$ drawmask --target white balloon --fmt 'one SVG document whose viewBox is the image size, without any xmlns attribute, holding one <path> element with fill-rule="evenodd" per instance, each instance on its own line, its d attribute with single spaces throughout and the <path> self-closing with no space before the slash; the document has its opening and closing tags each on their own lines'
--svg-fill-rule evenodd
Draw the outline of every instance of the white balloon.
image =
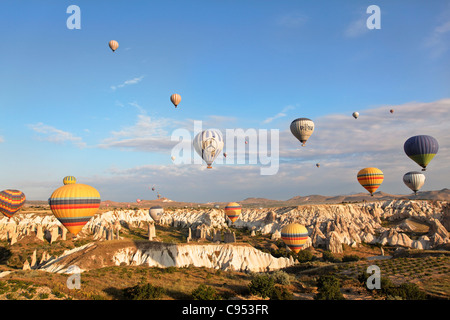
<svg viewBox="0 0 450 320">
<path fill-rule="evenodd" d="M 194 148 L 197 152 L 207 164 L 207 168 L 212 168 L 212 164 L 219 154 L 221 154 L 224 144 L 223 138 L 221 132 L 217 130 L 204 130 L 195 137 L 193 141 Z"/>
</svg>

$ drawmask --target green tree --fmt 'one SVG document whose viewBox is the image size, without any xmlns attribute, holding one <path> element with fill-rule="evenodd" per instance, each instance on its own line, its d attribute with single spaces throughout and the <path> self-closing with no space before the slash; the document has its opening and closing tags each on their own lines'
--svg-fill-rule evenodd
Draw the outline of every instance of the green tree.
<svg viewBox="0 0 450 320">
<path fill-rule="evenodd" d="M 264 298 L 269 297 L 271 296 L 275 287 L 275 282 L 272 276 L 266 275 L 262 274 L 264 275 L 255 275 L 248 286 L 249 289 L 251 294 L 260 296 Z"/>
<path fill-rule="evenodd" d="M 313 299 L 318 300 L 343 300 L 344 298 L 340 290 L 340 281 L 337 277 L 329 275 L 322 275 L 318 280 L 318 292 Z"/>
<path fill-rule="evenodd" d="M 194 300 L 220 300 L 220 296 L 219 296 L 214 288 L 206 285 L 204 284 L 200 284 L 197 288 L 192 291 L 192 296 Z"/>
</svg>

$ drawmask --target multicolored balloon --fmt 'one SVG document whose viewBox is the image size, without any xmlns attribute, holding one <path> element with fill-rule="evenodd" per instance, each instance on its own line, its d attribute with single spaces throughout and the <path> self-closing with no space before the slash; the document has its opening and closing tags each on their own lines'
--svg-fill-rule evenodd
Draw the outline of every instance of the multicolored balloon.
<svg viewBox="0 0 450 320">
<path fill-rule="evenodd" d="M 390 109 L 390 113 L 393 114 L 394 113 L 394 109 Z"/>
<path fill-rule="evenodd" d="M 306 142 L 312 134 L 314 131 L 314 123 L 311 119 L 305 118 L 300 118 L 293 120 L 290 126 L 290 129 L 292 133 L 302 144 L 302 146 L 305 146 Z"/>
<path fill-rule="evenodd" d="M 298 223 L 292 223 L 283 227 L 281 231 L 281 237 L 284 242 L 289 248 L 291 250 L 297 253 L 303 248 L 308 238 L 308 231 L 305 226 Z"/>
<path fill-rule="evenodd" d="M 357 112 L 353 112 L 352 116 L 356 119 L 359 117 L 359 113 Z"/>
<path fill-rule="evenodd" d="M 193 146 L 196 151 L 202 158 L 206 162 L 208 170 L 212 168 L 212 164 L 214 161 L 222 151 L 224 145 L 224 141 L 221 132 L 217 130 L 212 130 L 208 129 L 201 132 L 201 133 L 197 134 L 193 141 Z"/>
<path fill-rule="evenodd" d="M 380 169 L 372 167 L 368 167 L 360 170 L 357 175 L 357 179 L 360 184 L 373 196 L 373 194 L 378 188 L 382 183 L 384 179 L 384 175 L 382 171 Z"/>
<path fill-rule="evenodd" d="M 7 189 L 0 192 L 0 212 L 7 217 L 10 218 L 18 211 L 22 208 L 26 200 L 24 193 L 18 190 L 11 189 Z"/>
<path fill-rule="evenodd" d="M 241 205 L 235 202 L 231 202 L 227 204 L 225 208 L 225 213 L 230 220 L 231 220 L 233 224 L 238 218 L 241 213 L 242 207 L 241 209 Z"/>
<path fill-rule="evenodd" d="M 414 171 L 406 173 L 403 177 L 403 181 L 407 187 L 408 186 L 416 195 L 425 182 L 425 175 L 419 172 Z"/>
<path fill-rule="evenodd" d="M 96 213 L 101 201 L 99 192 L 91 186 L 84 184 L 74 183 L 65 185 L 55 190 L 49 199 L 49 204 L 52 211 L 55 216 L 67 229 L 72 234 L 77 235 L 85 225 L 92 217 Z"/>
<path fill-rule="evenodd" d="M 155 222 L 159 222 L 163 213 L 164 213 L 164 209 L 160 206 L 154 206 L 149 209 L 149 213 L 151 217 Z"/>
<path fill-rule="evenodd" d="M 430 161 L 434 158 L 437 153 L 439 149 L 439 145 L 437 140 L 433 137 L 428 135 L 419 135 L 408 138 L 404 144 L 404 150 L 407 156 L 410 158 L 423 168 L 422 171 L 426 171 L 426 168 Z"/>
<path fill-rule="evenodd" d="M 176 108 L 181 101 L 181 96 L 178 94 L 172 94 L 170 98 L 171 102 L 174 104 L 175 108 Z"/>
<path fill-rule="evenodd" d="M 112 40 L 109 42 L 109 46 L 114 53 L 115 51 L 116 50 L 117 50 L 119 46 L 118 42 L 116 40 Z"/>
<path fill-rule="evenodd" d="M 76 183 L 76 178 L 73 176 L 67 176 L 63 178 L 63 184 L 65 185 L 69 184 L 73 184 Z"/>
</svg>

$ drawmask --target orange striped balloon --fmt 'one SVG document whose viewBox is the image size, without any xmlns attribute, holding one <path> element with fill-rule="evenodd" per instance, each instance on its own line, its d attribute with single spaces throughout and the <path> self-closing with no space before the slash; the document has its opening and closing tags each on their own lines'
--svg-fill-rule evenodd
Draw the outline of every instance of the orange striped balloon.
<svg viewBox="0 0 450 320">
<path fill-rule="evenodd" d="M 118 42 L 114 40 L 112 40 L 109 42 L 109 46 L 114 53 L 115 49 L 116 51 L 119 46 Z"/>
<path fill-rule="evenodd" d="M 241 212 L 241 207 L 238 203 L 234 202 L 229 202 L 225 208 L 225 212 L 228 218 L 234 223 L 238 218 Z"/>
<path fill-rule="evenodd" d="M 18 190 L 7 189 L 9 190 L 4 190 L 0 192 L 0 212 L 7 217 L 10 218 L 18 211 L 22 208 L 26 200 L 24 193 Z"/>
<path fill-rule="evenodd" d="M 101 201 L 99 192 L 94 188 L 88 185 L 75 183 L 65 185 L 55 190 L 49 199 L 49 204 L 52 211 L 55 216 L 67 229 L 72 234 L 76 235 L 92 217 L 96 213 Z"/>
<path fill-rule="evenodd" d="M 181 101 L 181 96 L 178 94 L 172 94 L 170 98 L 171 102 L 175 105 L 175 109 L 177 106 Z"/>
<path fill-rule="evenodd" d="M 378 188 L 380 186 L 384 179 L 384 175 L 382 171 L 380 169 L 372 167 L 368 167 L 360 170 L 357 175 L 357 179 L 360 184 L 373 196 L 373 194 Z"/>
<path fill-rule="evenodd" d="M 308 238 L 308 232 L 305 226 L 297 223 L 292 223 L 283 227 L 281 231 L 281 238 L 289 248 L 291 250 L 297 253 L 302 249 Z"/>
</svg>

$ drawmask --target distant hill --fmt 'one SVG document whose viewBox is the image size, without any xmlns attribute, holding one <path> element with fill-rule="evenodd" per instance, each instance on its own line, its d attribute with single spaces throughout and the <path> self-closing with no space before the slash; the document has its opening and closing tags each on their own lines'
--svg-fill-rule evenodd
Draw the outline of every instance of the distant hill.
<svg viewBox="0 0 450 320">
<path fill-rule="evenodd" d="M 382 201 L 399 199 L 422 200 L 431 200 L 450 201 L 450 189 L 445 188 L 441 190 L 418 192 L 417 195 L 412 194 L 402 195 L 394 195 L 382 192 L 376 192 L 373 197 L 368 194 L 363 192 L 349 195 L 329 196 L 318 195 L 296 196 L 287 200 L 276 200 L 261 198 L 251 197 L 238 202 L 245 207 L 271 207 L 294 206 L 312 204 L 321 204 L 344 203 L 367 201 Z M 211 202 L 207 203 L 185 202 L 174 201 L 166 198 L 152 200 L 141 200 L 139 203 L 135 202 L 118 202 L 109 200 L 101 201 L 100 209 L 113 208 L 148 208 L 152 206 L 173 207 L 177 208 L 184 207 L 212 207 L 217 204 L 222 208 L 226 206 L 227 202 Z M 25 206 L 48 206 L 48 201 L 27 201 Z"/>
</svg>

